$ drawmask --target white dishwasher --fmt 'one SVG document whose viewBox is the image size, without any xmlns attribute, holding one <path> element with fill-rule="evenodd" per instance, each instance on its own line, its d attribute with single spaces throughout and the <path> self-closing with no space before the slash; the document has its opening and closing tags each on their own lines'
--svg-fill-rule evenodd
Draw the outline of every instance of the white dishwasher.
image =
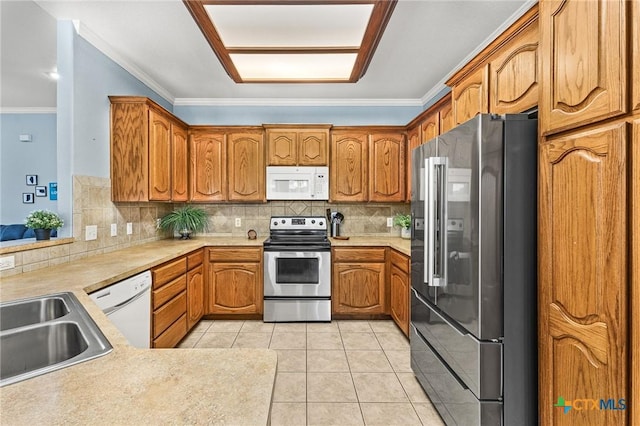
<svg viewBox="0 0 640 426">
<path fill-rule="evenodd" d="M 145 271 L 89 295 L 133 346 L 140 348 L 150 348 L 150 343 L 151 286 L 152 280 L 150 271 Z"/>
</svg>

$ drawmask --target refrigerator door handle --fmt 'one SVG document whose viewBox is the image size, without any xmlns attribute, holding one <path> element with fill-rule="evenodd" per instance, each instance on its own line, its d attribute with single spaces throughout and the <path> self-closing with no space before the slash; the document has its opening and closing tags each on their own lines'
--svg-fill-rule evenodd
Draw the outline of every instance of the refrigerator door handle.
<svg viewBox="0 0 640 426">
<path fill-rule="evenodd" d="M 431 286 L 437 287 L 446 285 L 447 260 L 446 256 L 447 248 L 446 239 L 447 193 L 447 157 L 430 157 L 425 159 L 425 210 L 424 215 L 426 224 L 425 228 L 424 271 L 424 282 Z"/>
</svg>

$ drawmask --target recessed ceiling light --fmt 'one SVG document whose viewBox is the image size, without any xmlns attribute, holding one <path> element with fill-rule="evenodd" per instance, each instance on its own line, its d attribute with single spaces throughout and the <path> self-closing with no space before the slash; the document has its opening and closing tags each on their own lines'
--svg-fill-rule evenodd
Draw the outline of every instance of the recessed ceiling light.
<svg viewBox="0 0 640 426">
<path fill-rule="evenodd" d="M 357 82 L 364 74 L 395 6 L 397 0 L 351 0 L 329 1 L 309 0 L 305 1 L 259 0 L 236 1 L 220 0 L 183 0 L 188 9 L 229 76 L 237 83 L 259 82 L 263 83 L 328 82 Z"/>
</svg>

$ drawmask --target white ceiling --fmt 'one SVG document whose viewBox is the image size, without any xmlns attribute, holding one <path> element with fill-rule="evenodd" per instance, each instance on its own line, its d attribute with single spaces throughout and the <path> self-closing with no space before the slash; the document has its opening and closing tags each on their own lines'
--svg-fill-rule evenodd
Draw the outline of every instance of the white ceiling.
<svg viewBox="0 0 640 426">
<path fill-rule="evenodd" d="M 55 85 L 43 74 L 55 66 L 55 20 L 80 20 L 80 34 L 171 102 L 182 104 L 222 103 L 240 99 L 277 104 L 280 99 L 290 99 L 347 102 L 356 100 L 376 104 L 414 104 L 427 101 L 442 89 L 445 78 L 462 65 L 533 4 L 531 0 L 487 1 L 465 1 L 399 0 L 366 74 L 358 83 L 309 84 L 236 84 L 228 77 L 181 0 L 150 1 L 146 0 L 111 1 L 82 0 L 68 1 L 47 0 L 38 2 L 0 0 L 1 30 L 0 106 L 5 110 L 26 107 L 55 107 Z"/>
</svg>

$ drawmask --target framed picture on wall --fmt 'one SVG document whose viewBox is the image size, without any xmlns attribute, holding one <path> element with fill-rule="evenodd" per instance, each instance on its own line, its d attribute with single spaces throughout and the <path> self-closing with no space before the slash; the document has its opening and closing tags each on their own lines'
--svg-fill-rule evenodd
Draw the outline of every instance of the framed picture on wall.
<svg viewBox="0 0 640 426">
<path fill-rule="evenodd" d="M 34 203 L 34 193 L 24 193 L 22 194 L 23 198 L 23 203 L 28 204 Z"/>
<path fill-rule="evenodd" d="M 45 186 L 36 186 L 35 189 L 35 196 L 38 197 L 46 197 L 47 195 L 47 187 Z"/>
<path fill-rule="evenodd" d="M 38 182 L 38 178 L 37 175 L 26 175 L 26 185 L 31 186 L 36 186 Z"/>
</svg>

